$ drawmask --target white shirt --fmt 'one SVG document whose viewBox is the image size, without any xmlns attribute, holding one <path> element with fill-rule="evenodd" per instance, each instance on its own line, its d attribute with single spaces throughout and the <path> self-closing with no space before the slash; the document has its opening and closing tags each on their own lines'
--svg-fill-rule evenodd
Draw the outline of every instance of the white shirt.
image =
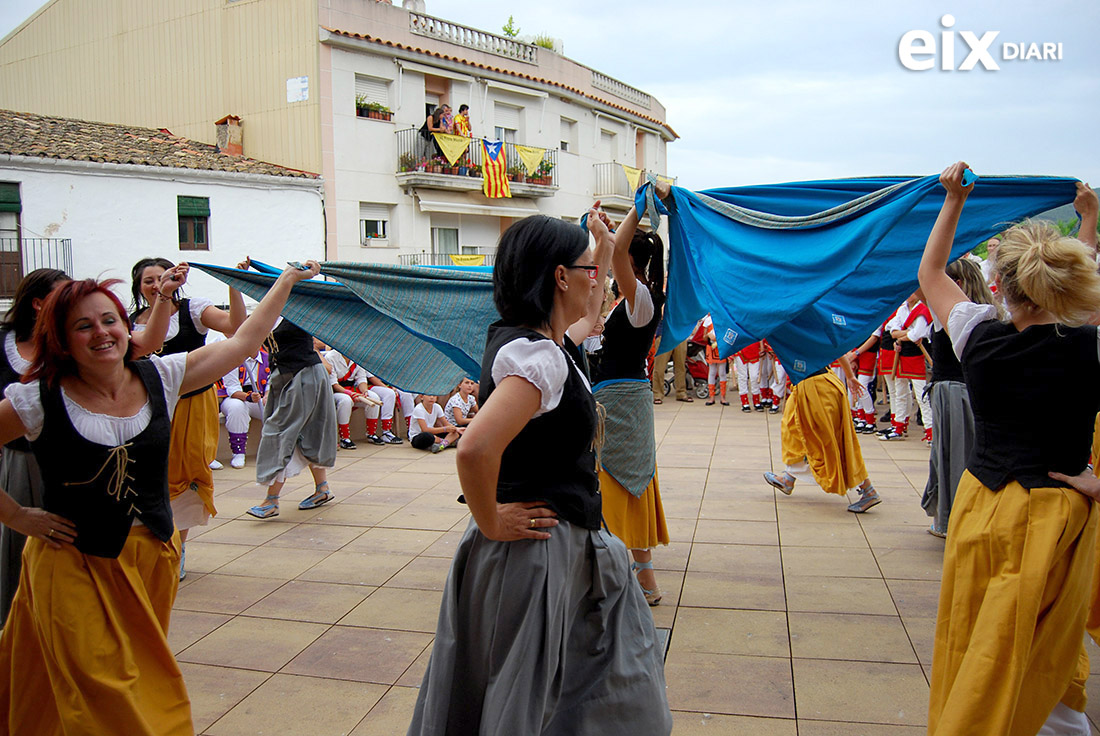
<svg viewBox="0 0 1100 736">
<path fill-rule="evenodd" d="M 152 416 L 152 405 L 148 400 L 136 414 L 128 417 L 118 417 L 92 412 L 75 402 L 61 389 L 65 407 L 76 431 L 88 441 L 111 447 L 121 445 L 139 434 L 148 426 Z M 26 429 L 25 437 L 32 441 L 39 437 L 44 421 L 44 411 L 41 402 L 38 380 L 27 383 L 15 383 L 8 386 L 4 392 Z M 163 385 L 170 419 L 178 401 L 186 366 L 186 354 L 180 353 L 162 357 L 154 355 L 149 357 L 156 367 Z"/>
<path fill-rule="evenodd" d="M 352 363 L 344 356 L 335 350 L 329 350 L 324 353 L 324 357 L 328 360 L 333 369 L 332 373 L 335 375 L 338 381 L 349 380 L 356 386 L 368 382 L 369 374 L 359 366 L 355 365 L 354 370 L 351 369 Z M 349 376 L 346 380 L 344 376 Z M 350 370 L 351 376 L 348 375 Z"/>
<path fill-rule="evenodd" d="M 209 332 L 209 328 L 202 323 L 201 316 L 205 309 L 214 305 L 211 300 L 201 297 L 191 297 L 189 301 L 189 311 L 193 324 L 199 333 L 205 335 Z M 179 314 L 178 310 L 169 318 L 169 326 L 165 336 L 165 341 L 170 340 L 179 334 Z M 132 332 L 139 332 L 147 328 L 145 323 L 133 324 Z"/>
<path fill-rule="evenodd" d="M 258 352 L 256 356 L 247 358 L 242 365 L 244 366 L 246 378 L 250 383 L 255 391 L 260 391 L 257 378 L 260 362 L 260 356 Z M 243 388 L 240 380 L 239 367 L 229 372 L 221 379 L 226 391 L 229 398 L 236 392 L 243 392 Z"/>
<path fill-rule="evenodd" d="M 470 410 L 476 405 L 476 400 L 472 393 L 469 397 L 467 401 L 463 401 L 461 394 L 459 393 L 452 396 L 448 401 L 445 407 L 444 412 L 446 418 L 453 423 L 454 417 L 454 409 L 458 408 L 461 412 L 463 418 L 468 418 Z"/>
<path fill-rule="evenodd" d="M 629 323 L 634 327 L 642 327 L 649 323 L 653 318 L 655 311 L 653 300 L 648 288 L 641 281 L 636 280 L 635 294 L 633 307 L 633 311 L 630 311 L 630 305 L 625 299 L 628 319 Z"/>
<path fill-rule="evenodd" d="M 9 364 L 15 371 L 21 375 L 25 375 L 31 367 L 31 363 L 23 358 L 18 351 L 15 331 L 11 330 L 6 334 L 4 342 L 4 351 Z"/>
<path fill-rule="evenodd" d="M 506 344 L 498 351 L 494 360 L 491 373 L 494 384 L 499 385 L 506 376 L 514 375 L 523 378 L 536 387 L 541 395 L 540 406 L 533 416 L 537 417 L 556 408 L 560 402 L 569 370 L 575 370 L 590 391 L 590 385 L 583 373 L 552 339 L 532 341 L 521 337 Z"/>
<path fill-rule="evenodd" d="M 413 410 L 409 427 L 409 439 L 410 441 L 422 432 L 419 422 L 416 420 L 423 420 L 428 427 L 434 427 L 438 419 L 444 418 L 444 413 L 438 402 L 433 405 L 431 414 L 429 414 L 424 403 L 418 404 Z"/>
</svg>

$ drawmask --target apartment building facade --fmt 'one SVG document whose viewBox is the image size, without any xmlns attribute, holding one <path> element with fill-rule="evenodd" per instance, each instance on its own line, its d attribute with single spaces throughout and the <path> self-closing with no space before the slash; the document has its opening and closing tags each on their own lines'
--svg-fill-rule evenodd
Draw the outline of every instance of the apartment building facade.
<svg viewBox="0 0 1100 736">
<path fill-rule="evenodd" d="M 429 16 L 412 0 L 406 8 L 371 0 L 133 0 L 53 0 L 0 42 L 0 97 L 6 107 L 37 113 L 157 128 L 203 142 L 215 143 L 214 121 L 239 116 L 244 156 L 322 175 L 324 190 L 325 253 L 332 260 L 423 263 L 457 254 L 491 256 L 500 233 L 516 218 L 538 213 L 575 220 L 598 197 L 612 213 L 626 211 L 637 169 L 667 176 L 666 145 L 677 137 L 665 121 L 665 109 L 653 96 L 548 49 Z M 460 166 L 434 166 L 415 133 L 435 105 L 446 103 L 455 110 L 469 104 L 473 141 Z M 513 175 L 511 198 L 485 198 L 478 170 L 482 137 L 503 141 Z M 518 159 L 516 145 L 545 149 L 537 176 L 526 173 Z"/>
</svg>

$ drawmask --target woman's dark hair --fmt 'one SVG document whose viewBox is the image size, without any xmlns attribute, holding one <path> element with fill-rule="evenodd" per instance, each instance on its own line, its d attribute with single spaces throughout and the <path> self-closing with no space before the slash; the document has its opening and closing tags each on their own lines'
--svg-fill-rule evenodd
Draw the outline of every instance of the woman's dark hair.
<svg viewBox="0 0 1100 736">
<path fill-rule="evenodd" d="M 32 271 L 23 278 L 16 290 L 12 306 L 5 316 L 2 326 L 13 331 L 18 342 L 25 342 L 31 338 L 37 316 L 33 303 L 35 299 L 45 300 L 58 282 L 70 280 L 69 276 L 63 271 L 57 269 L 43 268 Z"/>
<path fill-rule="evenodd" d="M 554 273 L 558 265 L 572 265 L 588 248 L 588 236 L 582 228 L 548 216 L 537 215 L 525 218 L 509 227 L 501 237 L 498 247 L 493 275 L 495 306 L 506 324 L 540 327 L 549 323 L 555 290 Z"/>
<path fill-rule="evenodd" d="M 445 113 L 444 105 L 440 104 L 434 110 L 431 115 L 433 123 L 432 122 L 433 126 L 439 126 Z"/>
<path fill-rule="evenodd" d="M 150 257 L 139 260 L 133 267 L 131 273 L 132 314 L 131 320 L 139 314 L 145 307 L 149 306 L 141 292 L 141 284 L 143 273 L 146 268 L 158 266 L 166 270 L 173 268 L 175 264 L 165 258 Z M 173 302 L 177 304 L 181 296 L 181 290 L 177 290 L 173 297 Z"/>
<path fill-rule="evenodd" d="M 644 232 L 638 229 L 634 234 L 629 249 L 629 253 L 636 271 L 644 276 L 650 293 L 655 296 L 663 294 L 664 282 L 664 246 L 661 237 L 655 232 Z"/>
</svg>

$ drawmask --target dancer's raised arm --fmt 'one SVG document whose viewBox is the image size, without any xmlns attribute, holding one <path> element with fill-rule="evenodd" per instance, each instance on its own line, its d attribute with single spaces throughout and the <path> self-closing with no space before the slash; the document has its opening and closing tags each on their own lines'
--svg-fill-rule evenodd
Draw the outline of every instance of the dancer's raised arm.
<svg viewBox="0 0 1100 736">
<path fill-rule="evenodd" d="M 940 176 L 940 181 L 946 191 L 944 203 L 927 242 L 918 272 L 918 279 L 927 304 L 942 325 L 946 326 L 951 310 L 957 303 L 969 300 L 960 288 L 945 272 L 957 226 L 967 197 L 973 189 L 973 184 L 965 187 L 962 182 L 963 173 L 969 168 L 966 163 L 960 161 L 948 167 Z"/>
</svg>

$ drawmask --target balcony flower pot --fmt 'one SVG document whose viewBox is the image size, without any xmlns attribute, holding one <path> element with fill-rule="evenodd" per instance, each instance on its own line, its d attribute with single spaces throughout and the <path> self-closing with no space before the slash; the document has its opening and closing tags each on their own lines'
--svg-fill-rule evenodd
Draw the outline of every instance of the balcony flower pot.
<svg viewBox="0 0 1100 736">
<path fill-rule="evenodd" d="M 466 166 L 458 166 L 458 176 L 467 176 L 469 173 L 469 168 Z"/>
</svg>

